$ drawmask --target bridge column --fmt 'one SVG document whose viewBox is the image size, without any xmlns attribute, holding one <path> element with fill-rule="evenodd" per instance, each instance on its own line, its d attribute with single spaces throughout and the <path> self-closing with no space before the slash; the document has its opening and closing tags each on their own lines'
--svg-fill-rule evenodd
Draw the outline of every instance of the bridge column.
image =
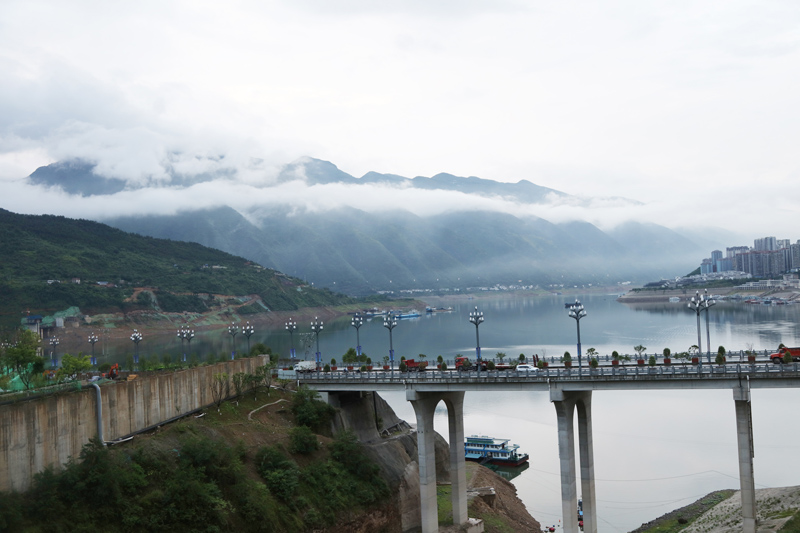
<svg viewBox="0 0 800 533">
<path fill-rule="evenodd" d="M 574 416 L 576 405 L 578 408 L 579 444 L 581 467 L 581 486 L 583 495 L 584 531 L 591 533 L 596 533 L 597 529 L 593 460 L 593 447 L 591 427 L 591 391 L 574 392 L 551 388 L 551 401 L 555 406 L 557 417 L 561 479 L 563 529 L 565 533 L 579 533 L 577 513 L 578 499 L 577 495 L 574 424 Z"/>
<path fill-rule="evenodd" d="M 578 396 L 576 404 L 578 415 L 579 445 L 583 517 L 584 525 L 583 531 L 587 533 L 597 533 L 596 500 L 594 478 L 593 449 L 591 410 L 591 391 L 578 393 L 572 393 Z"/>
<path fill-rule="evenodd" d="M 733 389 L 736 415 L 738 452 L 743 522 L 743 533 L 755 533 L 757 524 L 756 514 L 757 510 L 756 506 L 753 461 L 754 456 L 752 418 L 749 385 L 745 383 L 739 387 Z"/>
<path fill-rule="evenodd" d="M 421 527 L 422 533 L 438 533 L 438 511 L 437 504 L 436 481 L 435 446 L 433 417 L 435 408 L 442 397 L 434 393 L 420 393 L 410 389 L 407 392 L 407 400 L 411 402 L 415 412 L 417 425 L 418 462 L 419 466 L 420 495 Z"/>
<path fill-rule="evenodd" d="M 407 400 L 411 402 L 415 412 L 417 424 L 418 456 L 420 485 L 421 533 L 438 533 L 438 519 L 435 452 L 434 411 L 440 401 L 444 401 L 448 409 L 450 449 L 451 498 L 454 524 L 459 525 L 468 522 L 466 487 L 466 470 L 464 456 L 463 401 L 465 392 L 449 392 L 445 393 L 433 392 L 422 393 L 409 389 L 407 393 Z"/>
<path fill-rule="evenodd" d="M 451 493 L 453 520 L 454 525 L 465 524 L 468 520 L 468 515 L 466 489 L 466 467 L 465 462 L 463 404 L 465 392 L 452 392 L 445 394 L 443 398 L 448 409 L 449 436 L 450 448 L 450 463 Z"/>
</svg>

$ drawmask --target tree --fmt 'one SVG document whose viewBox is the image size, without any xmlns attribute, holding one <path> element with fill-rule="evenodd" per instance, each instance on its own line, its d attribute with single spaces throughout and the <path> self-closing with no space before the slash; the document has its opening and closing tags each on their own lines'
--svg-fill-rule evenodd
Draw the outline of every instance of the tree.
<svg viewBox="0 0 800 533">
<path fill-rule="evenodd" d="M 232 379 L 234 387 L 236 398 L 239 398 L 242 394 L 244 390 L 246 379 L 246 373 L 242 372 L 238 372 L 232 375 Z"/>
<path fill-rule="evenodd" d="M 520 363 L 524 363 L 526 360 L 526 356 L 522 353 L 520 353 L 518 359 L 518 360 Z"/>
<path fill-rule="evenodd" d="M 597 352 L 595 348 L 591 347 L 587 350 L 586 355 L 587 357 L 591 359 L 592 358 L 596 358 L 597 356 Z"/>
<path fill-rule="evenodd" d="M 212 398 L 216 406 L 219 408 L 222 402 L 229 394 L 229 388 L 228 373 L 215 373 L 210 384 L 211 388 Z"/>
<path fill-rule="evenodd" d="M 633 347 L 634 351 L 636 351 L 638 359 L 642 359 L 642 353 L 644 353 L 647 348 L 644 346 L 640 344 Z"/>
<path fill-rule="evenodd" d="M 497 352 L 495 355 L 496 358 L 500 360 L 501 364 L 506 355 L 506 353 L 504 352 Z"/>
<path fill-rule="evenodd" d="M 346 352 L 342 357 L 342 363 L 352 363 L 358 361 L 358 355 L 355 349 L 351 347 Z"/>
<path fill-rule="evenodd" d="M 62 365 L 56 373 L 57 378 L 59 381 L 70 378 L 74 379 L 78 373 L 88 371 L 91 367 L 91 363 L 89 355 L 80 355 L 76 357 L 69 354 L 65 354 L 62 359 Z"/>
<path fill-rule="evenodd" d="M 44 369 L 44 360 L 41 356 L 37 355 L 40 339 L 34 332 L 27 330 L 23 330 L 18 333 L 16 344 L 6 349 L 6 354 L 7 366 L 13 369 L 27 390 L 29 389 L 35 376 L 40 375 Z"/>
</svg>

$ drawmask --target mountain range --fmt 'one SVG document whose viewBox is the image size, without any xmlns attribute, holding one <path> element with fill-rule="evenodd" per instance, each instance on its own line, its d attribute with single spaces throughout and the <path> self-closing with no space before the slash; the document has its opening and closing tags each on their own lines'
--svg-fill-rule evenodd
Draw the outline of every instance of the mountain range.
<svg viewBox="0 0 800 533">
<path fill-rule="evenodd" d="M 535 215 L 540 208 L 554 202 L 571 205 L 586 205 L 591 201 L 525 181 L 511 183 L 447 174 L 413 178 L 370 172 L 358 179 L 326 161 L 304 158 L 283 167 L 275 178 L 251 185 L 254 191 L 271 191 L 296 181 L 307 191 L 315 187 L 339 187 L 354 199 L 349 204 L 315 209 L 273 201 L 236 207 L 221 202 L 213 207 L 185 208 L 170 214 L 141 214 L 104 218 L 102 222 L 129 232 L 155 237 L 194 242 L 231 253 L 323 287 L 353 295 L 421 288 L 462 288 L 493 285 L 608 284 L 624 281 L 644 281 L 684 274 L 693 270 L 714 239 L 702 241 L 654 223 L 630 221 L 605 231 L 588 222 L 575 221 L 554 223 Z M 168 183 L 141 181 L 133 182 L 96 175 L 93 164 L 74 159 L 39 168 L 27 178 L 34 186 L 61 188 L 70 195 L 112 197 L 117 193 L 143 188 L 167 187 L 180 190 L 215 182 L 235 183 L 235 177 L 229 173 L 202 173 L 189 176 L 174 173 Z M 399 198 L 409 198 L 409 190 L 416 195 L 437 194 L 457 195 L 461 198 L 497 199 L 516 208 L 512 212 L 496 209 L 457 206 L 427 214 Z M 394 208 L 371 209 L 368 202 L 378 194 Z M 637 201 L 615 198 L 623 204 L 636 205 Z"/>
</svg>

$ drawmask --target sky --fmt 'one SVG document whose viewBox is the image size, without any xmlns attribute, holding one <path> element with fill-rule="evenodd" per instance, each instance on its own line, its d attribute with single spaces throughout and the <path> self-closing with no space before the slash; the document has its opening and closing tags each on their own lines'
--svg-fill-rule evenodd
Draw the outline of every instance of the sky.
<svg viewBox="0 0 800 533">
<path fill-rule="evenodd" d="M 622 0 L 601 1 L 423 0 L 392 2 L 374 0 L 146 1 L 133 2 L 5 0 L 0 3 L 0 207 L 17 212 L 90 216 L 105 209 L 175 210 L 194 202 L 212 204 L 225 196 L 246 197 L 242 204 L 264 201 L 251 187 L 271 181 L 281 166 L 306 156 L 327 160 L 356 177 L 370 171 L 414 177 L 445 173 L 514 182 L 521 179 L 586 198 L 626 197 L 642 205 L 595 199 L 578 210 L 543 205 L 537 215 L 550 219 L 580 217 L 604 227 L 631 217 L 671 226 L 717 226 L 750 238 L 768 235 L 798 240 L 785 221 L 795 218 L 800 197 L 798 150 L 800 143 L 800 4 L 792 0 L 660 1 Z M 93 161 L 100 175 L 167 187 L 110 199 L 79 199 L 30 187 L 24 180 L 37 167 L 73 157 Z M 169 190 L 169 168 L 188 174 L 231 169 L 236 183 L 195 189 L 184 195 Z M 316 189 L 296 192 L 306 202 L 339 198 L 345 204 L 353 195 Z M 397 199 L 377 189 L 369 199 L 382 206 Z M 447 199 L 429 197 L 422 204 L 448 205 Z"/>
</svg>

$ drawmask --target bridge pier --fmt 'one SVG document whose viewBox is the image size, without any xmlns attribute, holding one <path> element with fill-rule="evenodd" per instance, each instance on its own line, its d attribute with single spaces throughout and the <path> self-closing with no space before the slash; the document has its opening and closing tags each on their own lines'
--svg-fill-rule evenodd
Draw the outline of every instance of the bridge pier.
<svg viewBox="0 0 800 533">
<path fill-rule="evenodd" d="M 742 508 L 743 522 L 742 532 L 747 533 L 755 533 L 757 525 L 757 514 L 753 462 L 754 455 L 752 418 L 749 383 L 745 382 L 737 388 L 732 389 L 735 404 L 737 433 L 737 440 Z"/>
<path fill-rule="evenodd" d="M 452 501 L 453 521 L 455 525 L 465 524 L 468 520 L 466 490 L 466 471 L 464 455 L 464 444 L 463 408 L 464 392 L 418 392 L 409 388 L 406 392 L 406 399 L 411 402 L 415 412 L 417 424 L 418 458 L 419 467 L 421 522 L 422 533 L 438 533 L 438 514 L 436 492 L 436 475 L 434 429 L 433 421 L 435 408 L 443 400 L 448 410 L 450 453 L 451 497 Z"/>
<path fill-rule="evenodd" d="M 576 479 L 575 443 L 574 430 L 574 414 L 577 408 L 578 419 L 581 490 L 582 490 L 584 533 L 597 533 L 596 502 L 594 479 L 593 450 L 591 414 L 591 391 L 565 391 L 558 388 L 550 388 L 551 401 L 556 409 L 557 419 L 562 495 L 562 524 L 565 533 L 580 533 L 577 515 L 578 501 Z"/>
</svg>

